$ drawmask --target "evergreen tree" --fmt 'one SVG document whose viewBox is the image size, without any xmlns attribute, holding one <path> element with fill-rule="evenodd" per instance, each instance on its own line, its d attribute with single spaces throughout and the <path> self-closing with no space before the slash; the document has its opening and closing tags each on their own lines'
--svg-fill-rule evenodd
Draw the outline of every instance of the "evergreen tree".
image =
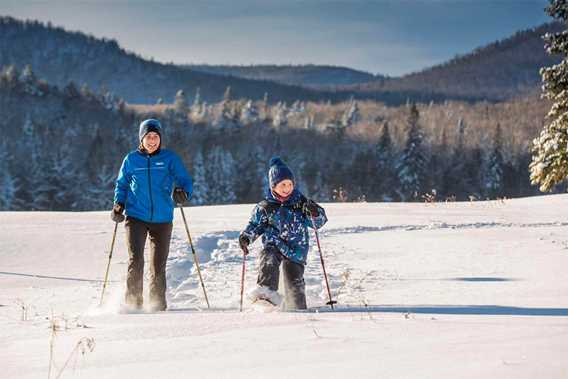
<svg viewBox="0 0 568 379">
<path fill-rule="evenodd" d="M 550 191 L 552 187 L 568 178 L 568 119 L 566 115 L 568 111 L 568 34 L 566 30 L 560 33 L 549 34 L 545 35 L 546 49 L 549 54 L 558 54 L 563 56 L 562 62 L 554 66 L 541 69 L 544 97 L 554 102 L 548 114 L 550 122 L 533 142 L 533 157 L 530 166 L 530 172 L 531 184 L 539 185 L 542 192 Z M 546 10 L 549 15 L 566 25 L 568 21 L 568 0 L 553 0 Z"/>
<path fill-rule="evenodd" d="M 484 178 L 484 187 L 486 193 L 490 198 L 503 197 L 504 193 L 504 161 L 502 151 L 502 133 L 500 124 L 497 124 L 492 149 L 487 159 Z"/>
<path fill-rule="evenodd" d="M 375 200 L 389 201 L 393 200 L 397 184 L 397 179 L 394 170 L 394 148 L 389 128 L 388 122 L 384 123 L 381 136 L 376 146 L 375 155 L 375 169 L 371 176 L 373 179 L 374 191 L 372 191 L 371 196 L 368 200 Z"/>
<path fill-rule="evenodd" d="M 262 196 L 264 191 L 263 184 L 263 178 L 266 174 L 267 169 L 264 160 L 264 154 L 261 146 L 255 145 L 248 153 L 245 157 L 237 162 L 237 172 L 238 178 L 235 183 L 235 193 L 239 203 L 251 203 L 258 202 Z"/>
<path fill-rule="evenodd" d="M 240 117 L 241 122 L 246 125 L 252 124 L 258 122 L 259 118 L 259 114 L 258 110 L 252 101 L 253 100 L 248 100 L 242 109 Z"/>
<path fill-rule="evenodd" d="M 235 176 L 235 165 L 234 160 L 230 152 L 226 152 L 221 146 L 215 146 L 208 155 L 206 172 L 207 176 L 207 181 L 209 185 L 209 195 L 208 195 L 210 204 L 227 204 L 234 203 L 236 199 L 234 184 Z"/>
<path fill-rule="evenodd" d="M 219 114 L 217 118 L 214 123 L 217 128 L 222 129 L 236 129 L 240 128 L 240 113 L 234 104 L 228 101 L 223 101 L 221 104 L 221 109 Z"/>
<path fill-rule="evenodd" d="M 419 124 L 419 113 L 415 103 L 410 106 L 407 122 L 407 137 L 405 147 L 399 160 L 397 167 L 400 186 L 399 194 L 403 201 L 414 199 L 418 199 L 420 195 L 425 189 L 427 157 L 424 148 L 424 135 L 421 127 Z"/>
<path fill-rule="evenodd" d="M 85 183 L 87 189 L 86 192 L 86 196 L 76 196 L 73 204 L 75 209 L 98 210 L 107 210 L 112 206 L 113 200 L 113 192 L 117 173 L 107 165 L 101 166 L 92 180 Z"/>
<path fill-rule="evenodd" d="M 180 89 L 176 94 L 175 96 L 174 107 L 174 111 L 178 116 L 182 117 L 186 117 L 189 112 L 189 107 L 187 99 L 184 91 Z"/>
<path fill-rule="evenodd" d="M 465 122 L 460 118 L 457 125 L 456 139 L 449 169 L 449 178 L 447 178 L 448 182 L 450 185 L 448 189 L 449 195 L 453 195 L 462 200 L 465 199 L 470 190 L 472 178 L 467 175 L 466 168 L 468 161 L 466 153 L 465 134 Z"/>
<path fill-rule="evenodd" d="M 354 99 L 351 99 L 349 106 L 349 107 L 343 115 L 341 121 L 341 125 L 346 128 L 350 128 L 351 127 L 360 120 L 360 114 L 359 109 L 357 103 Z"/>
<path fill-rule="evenodd" d="M 273 127 L 277 129 L 283 129 L 287 127 L 288 125 L 288 111 L 285 103 L 283 103 L 279 102 L 273 111 L 274 115 L 273 116 Z"/>
<path fill-rule="evenodd" d="M 451 176 L 452 172 L 448 140 L 447 131 L 446 127 L 443 127 L 442 133 L 440 141 L 434 150 L 430 162 L 431 170 L 433 177 L 433 186 L 436 191 L 436 195 L 441 197 L 441 199 L 447 198 L 450 194 L 453 185 Z"/>
<path fill-rule="evenodd" d="M 9 210 L 15 210 L 16 194 L 18 190 L 18 184 L 14 175 L 12 175 L 10 168 L 11 157 L 7 149 L 6 143 L 3 141 L 0 145 L 0 210 L 4 211 Z"/>
<path fill-rule="evenodd" d="M 199 150 L 194 158 L 192 175 L 193 173 L 193 181 L 194 185 L 193 190 L 192 201 L 197 205 L 205 205 L 209 203 L 209 183 L 207 182 L 206 175 L 205 165 L 202 152 Z"/>
<path fill-rule="evenodd" d="M 356 153 L 354 160 L 353 159 L 351 170 L 349 170 L 350 181 L 348 183 L 349 185 L 347 189 L 353 200 L 368 200 L 374 197 L 375 183 L 374 179 L 377 173 L 374 156 L 374 151 L 368 149 L 364 149 Z"/>
<path fill-rule="evenodd" d="M 225 91 L 223 97 L 223 102 L 228 102 L 232 101 L 232 93 L 231 86 L 228 86 Z"/>
</svg>

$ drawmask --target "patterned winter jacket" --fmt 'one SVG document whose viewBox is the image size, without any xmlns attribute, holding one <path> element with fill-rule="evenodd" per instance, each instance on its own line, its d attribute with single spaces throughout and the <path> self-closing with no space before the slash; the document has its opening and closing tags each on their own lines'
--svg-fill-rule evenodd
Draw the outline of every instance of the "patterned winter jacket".
<svg viewBox="0 0 568 379">
<path fill-rule="evenodd" d="M 307 199 L 296 188 L 289 199 L 282 203 L 275 199 L 269 191 L 265 200 L 256 205 L 253 211 L 248 225 L 242 233 L 248 237 L 251 243 L 255 241 L 259 236 L 262 236 L 262 242 L 264 246 L 271 244 L 278 248 L 281 253 L 290 260 L 302 264 L 306 263 L 307 256 L 309 249 L 309 238 L 308 227 L 320 229 L 327 221 L 327 217 L 323 208 L 319 206 L 319 215 L 312 221 L 311 217 L 304 214 L 301 209 L 301 204 Z"/>
</svg>

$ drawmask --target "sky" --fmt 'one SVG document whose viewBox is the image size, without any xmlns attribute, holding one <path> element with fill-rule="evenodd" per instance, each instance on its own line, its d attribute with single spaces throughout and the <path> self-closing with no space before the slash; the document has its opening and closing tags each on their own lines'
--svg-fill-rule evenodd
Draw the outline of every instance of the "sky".
<svg viewBox="0 0 568 379">
<path fill-rule="evenodd" d="M 157 1 L 143 0 L 99 1 L 87 0 L 0 0 L 0 15 L 7 15 L 20 19 L 33 19 L 51 23 L 69 30 L 80 31 L 99 37 L 116 39 L 121 46 L 142 56 L 162 62 L 209 64 L 323 64 L 349 67 L 375 74 L 398 76 L 421 70 L 500 39 L 508 37 L 517 31 L 535 27 L 552 20 L 543 12 L 548 0 L 349 0 L 337 1 L 315 0 L 218 0 L 196 1 L 165 0 Z"/>
</svg>

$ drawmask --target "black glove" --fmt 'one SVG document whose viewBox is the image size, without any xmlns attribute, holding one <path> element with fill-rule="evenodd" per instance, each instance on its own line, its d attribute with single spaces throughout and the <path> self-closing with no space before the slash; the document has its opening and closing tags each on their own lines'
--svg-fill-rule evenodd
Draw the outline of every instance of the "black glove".
<svg viewBox="0 0 568 379">
<path fill-rule="evenodd" d="M 177 186 L 174 190 L 172 195 L 173 199 L 176 204 L 183 205 L 188 199 L 188 195 L 186 191 L 182 188 Z"/>
<path fill-rule="evenodd" d="M 111 218 L 114 222 L 119 223 L 123 222 L 125 219 L 125 217 L 123 213 L 124 211 L 124 205 L 120 203 L 115 203 L 111 212 Z"/>
<path fill-rule="evenodd" d="M 246 235 L 242 234 L 239 237 L 239 244 L 245 255 L 248 254 L 248 245 L 250 244 L 250 240 L 249 239 Z"/>
<path fill-rule="evenodd" d="M 319 215 L 319 208 L 318 204 L 314 201 L 310 199 L 308 199 L 303 203 L 302 208 L 302 210 L 305 215 L 313 217 L 318 217 Z"/>
</svg>

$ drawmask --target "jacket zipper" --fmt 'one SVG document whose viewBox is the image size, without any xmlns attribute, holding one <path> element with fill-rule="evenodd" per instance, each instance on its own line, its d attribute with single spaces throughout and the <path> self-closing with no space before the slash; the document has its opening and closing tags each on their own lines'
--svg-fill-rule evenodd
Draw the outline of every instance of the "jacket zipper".
<svg viewBox="0 0 568 379">
<path fill-rule="evenodd" d="M 150 220 L 153 220 L 153 211 L 154 209 L 153 204 L 152 191 L 151 182 L 150 165 L 150 161 L 151 157 L 149 155 L 147 159 L 148 161 L 148 177 L 149 193 L 151 209 Z"/>
</svg>

